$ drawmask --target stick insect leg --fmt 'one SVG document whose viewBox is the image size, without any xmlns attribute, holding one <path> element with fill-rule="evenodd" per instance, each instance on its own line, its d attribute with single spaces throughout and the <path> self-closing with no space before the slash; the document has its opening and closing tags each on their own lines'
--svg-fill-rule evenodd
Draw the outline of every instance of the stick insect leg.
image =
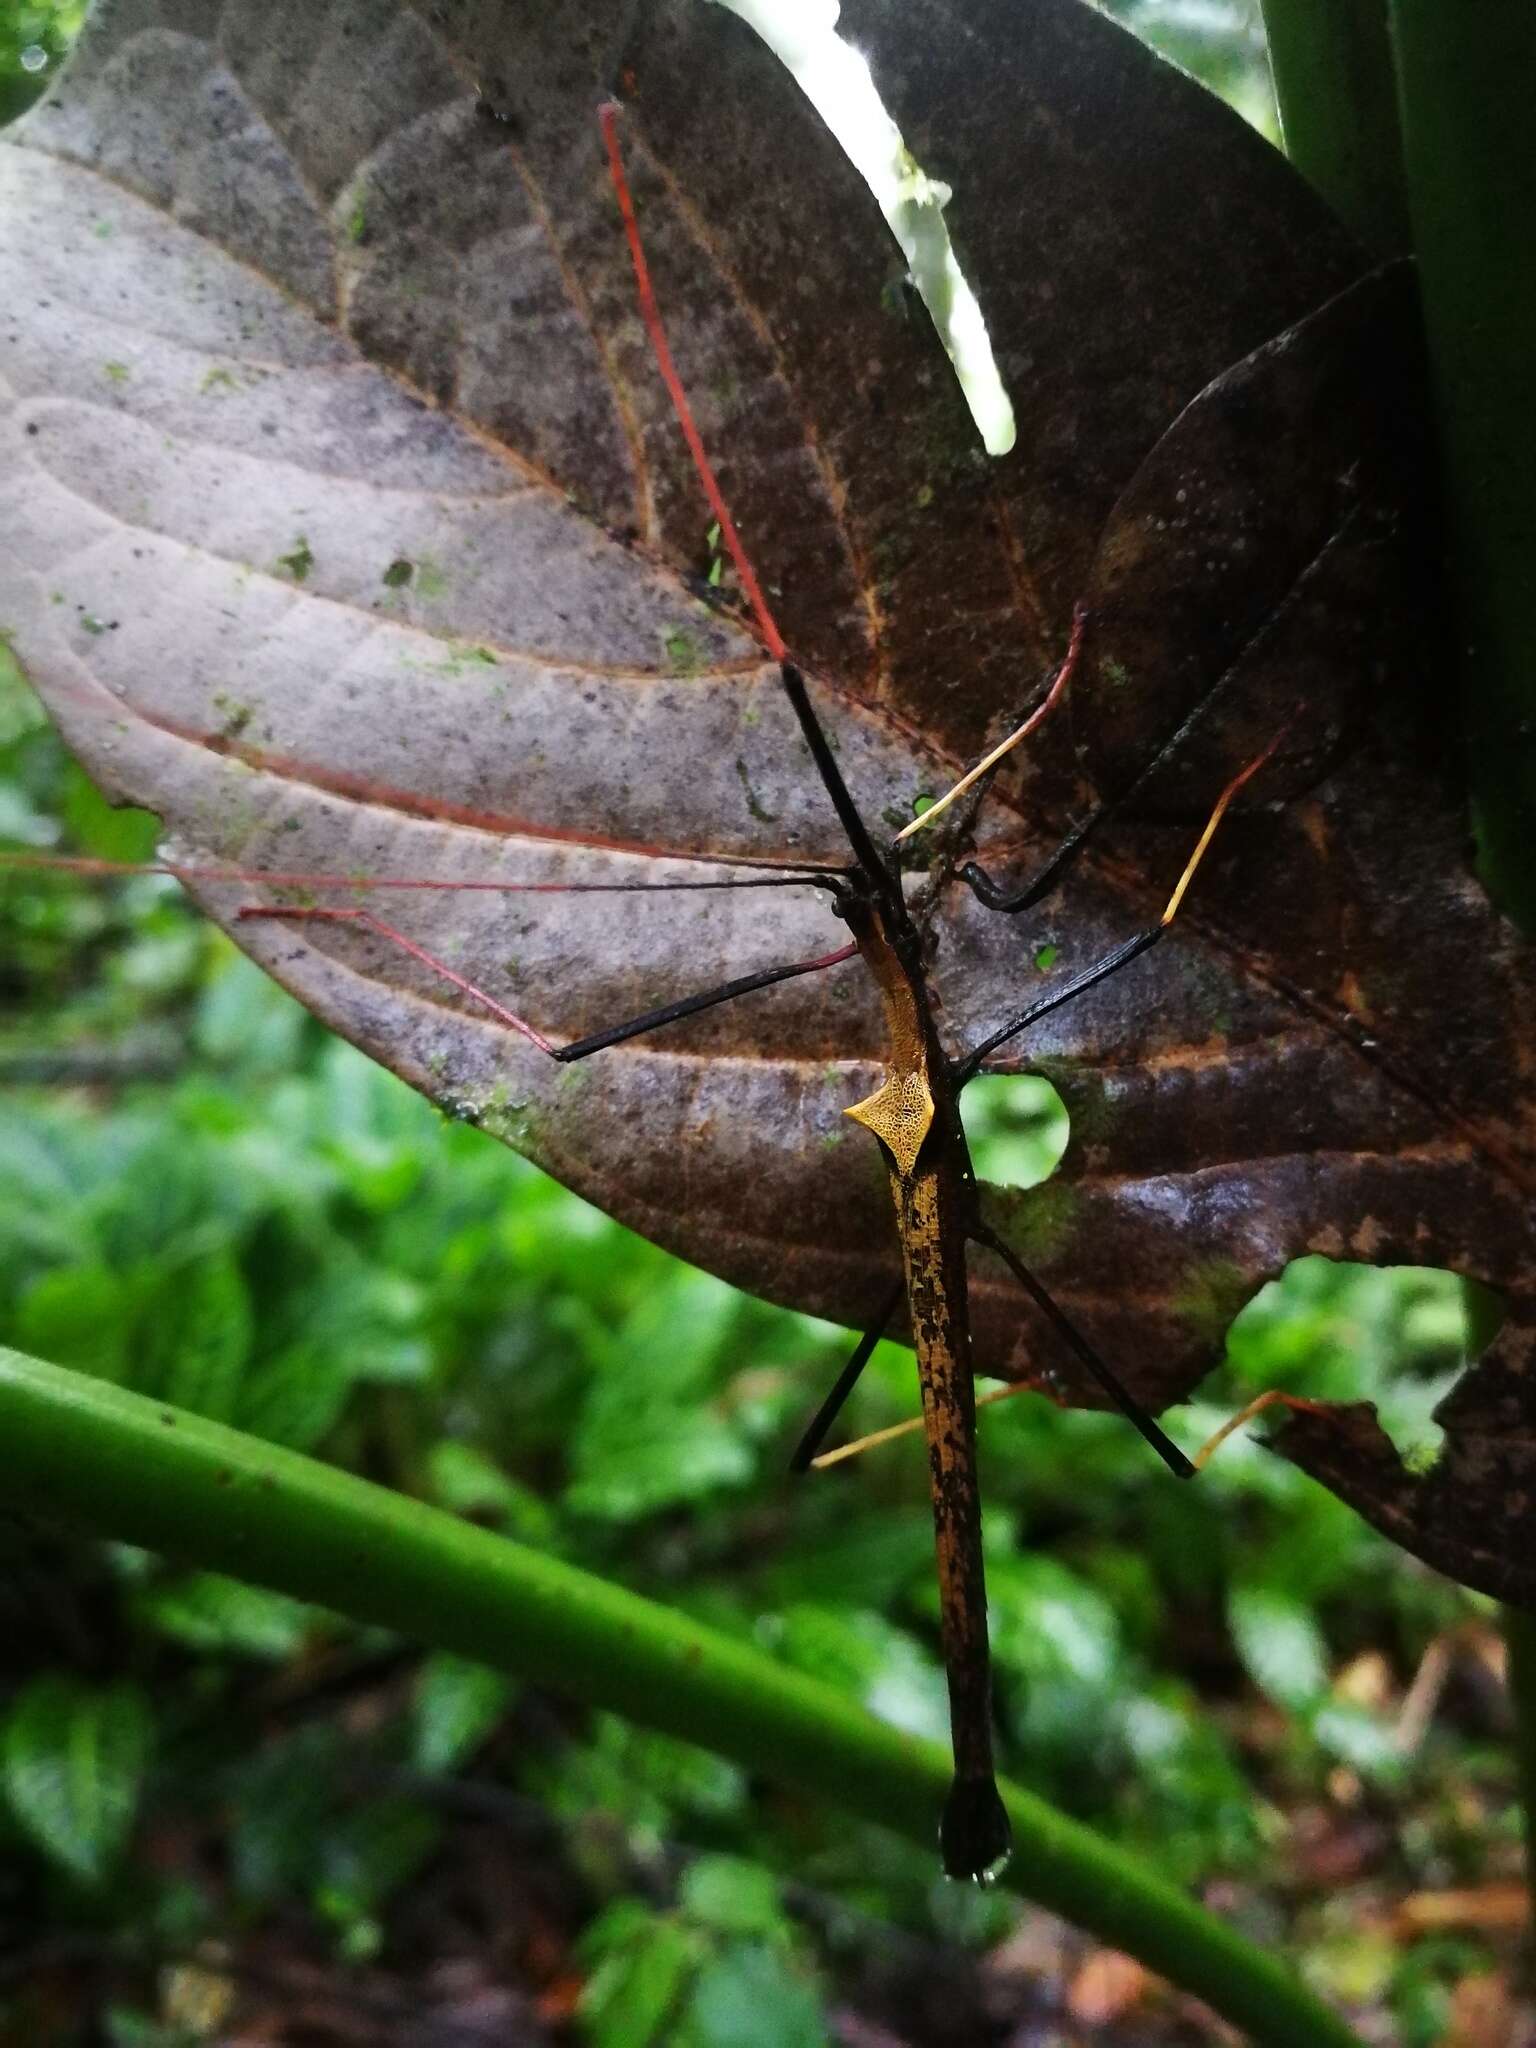
<svg viewBox="0 0 1536 2048">
<path fill-rule="evenodd" d="M 1352 509 L 1304 567 L 1280 602 L 1266 615 L 1195 705 L 1123 788 L 1099 804 L 1066 837 L 1033 878 L 1017 890 L 1002 888 L 975 860 L 964 863 L 957 873 L 986 908 L 1010 915 L 1026 910 L 1045 898 L 1095 834 L 1122 811 L 1184 745 L 1226 695 L 1234 679 L 1266 641 L 1271 638 L 1333 556 L 1358 527 L 1360 514 Z M 1080 606 L 1074 620 L 1073 643 L 1063 670 L 1075 666 L 1081 643 L 1085 614 Z M 951 796 L 968 786 L 990 763 L 991 757 L 952 791 Z M 915 824 L 925 825 L 938 809 L 936 804 Z M 1039 717 L 1049 708 L 1049 699 L 1040 706 Z"/>
<path fill-rule="evenodd" d="M 1218 1429 L 1196 1454 L 1193 1463 L 1193 1471 L 1199 1472 L 1231 1436 L 1248 1422 L 1272 1407 L 1281 1405 L 1293 1412 L 1326 1415 L 1328 1404 L 1291 1395 L 1277 1389 L 1269 1389 L 1249 1402 Z"/>
<path fill-rule="evenodd" d="M 1075 610 L 1068 650 L 1054 678 L 1040 700 L 1019 725 L 957 781 L 951 788 L 897 834 L 891 844 L 899 845 L 918 832 L 930 826 L 943 812 L 991 773 L 1005 757 L 1037 728 L 1057 702 L 1077 667 L 1081 652 L 1086 619 L 1084 608 L 1079 605 Z"/>
<path fill-rule="evenodd" d="M 1159 941 L 1175 920 L 1186 893 L 1228 807 L 1241 789 L 1269 760 L 1285 735 L 1283 729 L 1263 752 L 1245 766 L 1224 788 L 1157 923 L 1138 933 L 995 1030 L 955 1064 L 954 1077 L 958 1088 L 973 1078 L 990 1055 L 1036 1020 L 1067 1004 L 1129 964 Z"/>
<path fill-rule="evenodd" d="M 987 1225 L 979 1223 L 974 1232 L 975 1241 L 994 1252 L 1001 1259 L 1057 1333 L 1104 1392 L 1145 1439 L 1176 1477 L 1191 1478 L 1197 1468 L 1135 1399 L 1040 1282 L 999 1235 Z"/>
<path fill-rule="evenodd" d="M 557 1046 L 526 1020 L 367 909 L 306 906 L 246 906 L 237 911 L 239 920 L 271 919 L 292 922 L 328 922 L 360 925 L 400 948 L 556 1061 L 567 1064 L 752 992 L 798 976 L 820 971 L 854 956 L 857 949 L 851 943 L 822 957 L 790 963 L 737 978 L 713 988 L 656 1008 L 581 1039 Z"/>
<path fill-rule="evenodd" d="M 861 1338 L 826 1397 L 803 1433 L 789 1461 L 789 1470 L 800 1474 L 809 1469 L 874 1350 L 882 1338 L 905 1292 L 905 1279 L 897 1279 L 874 1319 Z"/>
</svg>

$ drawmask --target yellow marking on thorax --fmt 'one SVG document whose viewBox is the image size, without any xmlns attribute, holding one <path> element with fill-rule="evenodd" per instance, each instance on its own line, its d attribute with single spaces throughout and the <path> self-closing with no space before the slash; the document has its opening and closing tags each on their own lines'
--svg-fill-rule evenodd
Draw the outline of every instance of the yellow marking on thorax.
<svg viewBox="0 0 1536 2048">
<path fill-rule="evenodd" d="M 890 1044 L 889 1070 L 883 1086 L 872 1095 L 843 1113 L 868 1128 L 885 1144 L 903 1178 L 911 1175 L 935 1114 L 927 1067 L 927 1043 L 913 990 L 878 926 L 864 955 L 881 991 Z"/>
</svg>

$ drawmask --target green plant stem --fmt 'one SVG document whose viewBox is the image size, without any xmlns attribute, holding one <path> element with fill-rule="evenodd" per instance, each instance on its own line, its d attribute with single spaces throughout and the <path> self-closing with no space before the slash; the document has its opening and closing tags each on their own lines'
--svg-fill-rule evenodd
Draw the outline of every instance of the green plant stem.
<svg viewBox="0 0 1536 2048">
<path fill-rule="evenodd" d="M 1373 255 L 1383 259 L 1405 253 L 1410 248 L 1410 227 L 1385 0 L 1263 0 L 1264 18 L 1286 153 Z"/>
<path fill-rule="evenodd" d="M 1536 262 L 1532 254 L 1536 201 L 1536 150 L 1532 134 L 1532 92 L 1536 85 L 1536 8 L 1527 0 L 1483 0 L 1473 9 L 1438 0 L 1391 0 L 1409 197 L 1434 375 L 1460 605 L 1462 676 L 1473 819 L 1482 878 L 1505 912 L 1536 936 L 1536 375 Z"/>
<path fill-rule="evenodd" d="M 517 1673 L 735 1759 L 932 1848 L 951 1769 L 947 1750 L 889 1728 L 822 1683 L 776 1664 L 749 1646 L 553 1559 L 333 1468 L 128 1391 L 0 1348 L 0 1440 L 5 1446 L 5 1506 L 198 1562 Z M 1017 1844 L 1010 1875 L 1022 1891 L 1199 1996 L 1265 2048 L 1358 2048 L 1358 2038 L 1280 1965 L 1140 1864 L 1019 1787 L 1003 1786 Z"/>
<path fill-rule="evenodd" d="M 1515 1748 L 1525 1832 L 1527 1882 L 1532 1904 L 1530 1934 L 1536 1944 L 1536 1614 L 1507 1605 L 1503 1610 L 1503 1625 L 1508 1657 L 1508 1688 L 1515 1715 Z"/>
</svg>

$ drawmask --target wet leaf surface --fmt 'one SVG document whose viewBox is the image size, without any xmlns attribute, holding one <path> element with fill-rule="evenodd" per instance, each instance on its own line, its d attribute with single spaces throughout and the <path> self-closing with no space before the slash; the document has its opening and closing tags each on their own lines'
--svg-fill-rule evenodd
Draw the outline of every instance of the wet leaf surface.
<svg viewBox="0 0 1536 2048">
<path fill-rule="evenodd" d="M 677 356 L 746 532 L 868 816 L 896 826 L 1019 713 L 1062 653 L 1075 600 L 1091 602 L 1085 674 L 1036 754 L 1003 776 L 976 823 L 983 860 L 1020 880 L 1192 705 L 1211 699 L 1198 746 L 1102 831 L 1053 898 L 1015 921 L 988 914 L 941 867 L 934 890 L 935 983 L 953 1044 L 967 1045 L 1056 977 L 1069 975 L 1157 914 L 1233 751 L 1294 720 L 1272 780 L 1229 822 L 1168 944 L 1009 1051 L 1052 1075 L 1073 1114 L 1073 1143 L 1052 1183 L 995 1196 L 991 1214 L 1147 1402 L 1177 1400 L 1208 1370 L 1235 1309 L 1300 1253 L 1449 1266 L 1500 1289 L 1510 1313 L 1493 1352 L 1452 1394 L 1440 1464 L 1412 1479 L 1363 1416 L 1293 1423 L 1285 1447 L 1410 1548 L 1475 1585 L 1536 1598 L 1527 1522 L 1536 1465 L 1533 958 L 1471 880 L 1444 710 L 1404 660 L 1391 514 L 1413 342 L 1394 279 L 1373 279 L 1306 190 L 1234 117 L 1076 0 L 1036 0 L 1023 29 L 1003 0 L 844 7 L 913 150 L 957 192 L 948 216 L 1020 416 L 1015 452 L 986 461 L 928 324 L 899 311 L 898 259 L 863 188 L 785 75 L 736 19 L 688 0 L 643 10 L 341 1 L 203 10 L 174 0 L 103 5 L 62 84 L 2 149 L 0 621 L 76 748 L 113 793 L 160 812 L 182 859 L 427 879 L 696 880 L 727 858 L 837 860 L 835 827 L 752 639 L 708 605 L 709 529 L 641 333 L 591 108 L 614 71 L 622 77 L 632 171 Z M 856 964 L 776 989 L 576 1068 L 557 1069 L 400 950 L 355 927 L 240 922 L 238 940 L 349 1038 L 650 1236 L 768 1296 L 855 1322 L 881 1297 L 896 1259 L 882 1166 L 840 1111 L 875 1085 L 880 1014 Z M 394 924 L 556 1038 L 575 1036 L 677 994 L 837 943 L 823 896 L 790 891 L 627 898 L 416 894 L 387 900 Z M 1048 1344 L 1001 1274 L 976 1264 L 980 1355 L 1009 1377 L 1053 1369 Z M 255 893 L 245 884 L 197 892 L 226 921 Z"/>
</svg>

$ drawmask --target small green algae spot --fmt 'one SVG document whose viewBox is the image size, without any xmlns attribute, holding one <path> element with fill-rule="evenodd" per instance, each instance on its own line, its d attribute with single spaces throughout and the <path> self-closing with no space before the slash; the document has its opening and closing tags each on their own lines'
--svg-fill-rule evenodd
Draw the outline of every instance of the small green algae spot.
<svg viewBox="0 0 1536 2048">
<path fill-rule="evenodd" d="M 117 360 L 108 360 L 102 364 L 103 375 L 110 381 L 120 385 L 130 381 L 131 371 L 127 364 Z"/>
<path fill-rule="evenodd" d="M 1230 1326 L 1253 1292 L 1252 1280 L 1232 1260 L 1216 1259 L 1193 1268 L 1170 1304 L 1174 1313 L 1196 1336 L 1213 1345 L 1223 1338 Z"/>
<path fill-rule="evenodd" d="M 98 636 L 105 633 L 108 629 L 107 623 L 95 614 L 86 612 L 81 614 L 81 624 L 85 631 L 93 636 Z"/>
<path fill-rule="evenodd" d="M 669 630 L 664 639 L 665 652 L 674 674 L 680 678 L 696 674 L 702 665 L 702 650 L 690 631 L 680 627 Z"/>
<path fill-rule="evenodd" d="M 447 592 L 449 580 L 447 572 L 431 556 L 422 556 L 415 566 L 416 589 L 421 596 L 429 599 L 441 597 Z"/>
<path fill-rule="evenodd" d="M 346 230 L 348 239 L 356 245 L 364 240 L 367 229 L 367 220 L 365 202 L 360 196 L 354 204 L 348 216 Z"/>
<path fill-rule="evenodd" d="M 936 800 L 934 796 L 926 792 L 919 792 L 912 800 L 911 809 L 914 817 L 923 815 L 934 806 Z"/>
<path fill-rule="evenodd" d="M 238 381 L 233 372 L 222 366 L 213 366 L 205 373 L 199 385 L 199 390 L 202 395 L 211 395 L 224 391 L 238 389 Z"/>
<path fill-rule="evenodd" d="M 734 765 L 745 795 L 749 812 L 755 821 L 762 824 L 772 824 L 778 822 L 778 814 L 770 812 L 763 806 L 752 785 L 745 759 L 738 755 Z"/>
<path fill-rule="evenodd" d="M 933 502 L 935 493 L 932 484 L 925 483 L 916 490 L 914 502 L 919 509 L 927 509 Z"/>
<path fill-rule="evenodd" d="M 835 1127 L 822 1134 L 820 1141 L 821 1149 L 829 1151 L 841 1145 L 846 1134 L 843 1129 Z"/>
<path fill-rule="evenodd" d="M 1047 1260 L 1062 1249 L 1071 1233 L 1080 1207 L 1080 1198 L 1074 1190 L 1058 1180 L 1050 1180 L 1031 1190 L 1011 1205 L 1004 1229 L 1001 1219 L 995 1216 L 990 1219 L 1025 1264 Z"/>
<path fill-rule="evenodd" d="M 315 558 L 304 535 L 299 533 L 290 552 L 276 558 L 278 567 L 287 570 L 297 584 L 306 581 L 314 565 Z"/>
<path fill-rule="evenodd" d="M 1047 943 L 1038 948 L 1033 957 L 1033 963 L 1036 970 L 1042 974 L 1050 971 L 1060 957 L 1061 947 L 1054 943 Z"/>
<path fill-rule="evenodd" d="M 468 665 L 499 667 L 498 657 L 495 652 L 482 646 L 460 644 L 449 649 L 443 661 L 431 664 L 419 664 L 409 660 L 403 664 L 408 667 L 426 666 L 430 672 L 455 677 Z"/>
<path fill-rule="evenodd" d="M 212 699 L 212 706 L 219 716 L 222 736 L 227 740 L 233 741 L 241 736 L 250 723 L 254 714 L 252 706 L 234 699 L 226 692 L 217 692 Z"/>
<path fill-rule="evenodd" d="M 96 238 L 104 240 L 111 238 L 115 231 L 114 224 L 106 220 L 99 220 L 94 224 L 93 231 Z"/>
<path fill-rule="evenodd" d="M 841 1064 L 834 1062 L 829 1062 L 824 1069 L 824 1081 L 828 1087 L 842 1087 L 845 1082 L 845 1075 Z"/>
<path fill-rule="evenodd" d="M 1101 659 L 1100 665 L 1101 671 L 1108 683 L 1117 690 L 1126 688 L 1131 680 L 1130 673 L 1126 666 L 1116 658 L 1106 656 Z"/>
<path fill-rule="evenodd" d="M 393 589 L 403 588 L 411 583 L 415 572 L 415 565 L 408 559 L 401 557 L 391 561 L 383 573 L 381 580 L 386 587 Z"/>
</svg>

